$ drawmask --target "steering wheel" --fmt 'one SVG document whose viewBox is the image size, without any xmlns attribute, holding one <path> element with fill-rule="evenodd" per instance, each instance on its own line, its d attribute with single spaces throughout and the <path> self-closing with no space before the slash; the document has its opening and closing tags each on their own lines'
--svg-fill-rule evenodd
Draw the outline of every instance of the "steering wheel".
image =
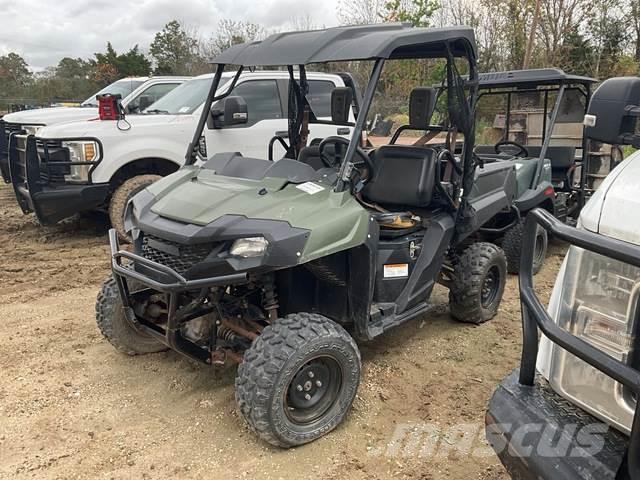
<svg viewBox="0 0 640 480">
<path fill-rule="evenodd" d="M 517 142 L 513 141 L 502 141 L 495 144 L 494 149 L 497 155 L 503 153 L 500 147 L 507 146 L 512 146 L 518 149 L 514 156 L 521 157 L 528 157 L 529 153 L 527 149 L 521 144 Z"/>
<path fill-rule="evenodd" d="M 322 140 L 318 147 L 321 160 L 328 168 L 335 168 L 335 162 L 331 162 L 324 154 L 325 147 L 329 144 L 341 144 L 345 146 L 345 152 L 351 140 L 340 136 L 330 136 Z M 367 177 L 368 179 L 373 177 L 374 169 L 373 163 L 365 151 L 360 147 L 356 145 L 356 154 L 359 158 L 366 166 L 368 173 Z"/>
</svg>

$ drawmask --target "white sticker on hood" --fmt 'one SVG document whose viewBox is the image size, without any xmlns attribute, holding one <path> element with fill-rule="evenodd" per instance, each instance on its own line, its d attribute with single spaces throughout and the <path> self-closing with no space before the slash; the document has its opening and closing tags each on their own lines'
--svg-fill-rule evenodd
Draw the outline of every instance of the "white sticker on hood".
<svg viewBox="0 0 640 480">
<path fill-rule="evenodd" d="M 324 190 L 324 187 L 313 182 L 306 182 L 295 187 L 311 195 L 315 194 Z"/>
</svg>

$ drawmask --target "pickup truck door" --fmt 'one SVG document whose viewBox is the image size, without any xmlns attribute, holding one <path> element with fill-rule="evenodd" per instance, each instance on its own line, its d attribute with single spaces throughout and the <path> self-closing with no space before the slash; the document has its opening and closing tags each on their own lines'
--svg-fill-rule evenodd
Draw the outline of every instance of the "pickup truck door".
<svg viewBox="0 0 640 480">
<path fill-rule="evenodd" d="M 221 152 L 237 151 L 248 157 L 268 159 L 268 144 L 275 135 L 286 137 L 288 128 L 286 109 L 286 98 L 282 98 L 283 90 L 281 80 L 269 79 L 256 79 L 242 82 L 235 87 L 233 95 L 241 96 L 247 102 L 248 116 L 248 122 L 245 124 L 207 131 L 206 136 L 208 156 Z M 310 80 L 310 87 L 313 110 L 320 112 L 323 119 L 326 115 L 330 116 L 330 93 L 335 86 L 331 81 L 325 80 L 320 81 Z M 309 140 L 316 138 L 322 138 L 332 135 L 342 134 L 348 137 L 352 129 L 348 127 L 342 128 L 330 125 L 310 124 L 310 131 Z M 273 159 L 277 160 L 284 156 L 285 150 L 277 141 L 274 145 Z M 318 95 L 312 96 L 317 91 Z"/>
</svg>

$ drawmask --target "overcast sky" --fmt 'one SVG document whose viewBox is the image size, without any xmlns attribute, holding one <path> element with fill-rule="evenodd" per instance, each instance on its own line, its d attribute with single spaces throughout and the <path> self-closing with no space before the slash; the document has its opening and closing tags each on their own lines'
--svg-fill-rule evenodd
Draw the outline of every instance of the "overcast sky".
<svg viewBox="0 0 640 480">
<path fill-rule="evenodd" d="M 207 37 L 214 32 L 218 21 L 223 18 L 249 21 L 262 24 L 268 28 L 282 30 L 290 28 L 292 18 L 309 16 L 317 25 L 333 26 L 337 24 L 336 10 L 339 0 L 0 0 L 0 55 L 13 51 L 22 55 L 35 71 L 56 64 L 64 56 L 88 58 L 96 52 L 104 51 L 107 41 L 111 41 L 117 51 L 128 49 L 137 43 L 145 52 L 155 33 L 173 18 L 193 27 L 197 27 L 201 35 Z"/>
</svg>

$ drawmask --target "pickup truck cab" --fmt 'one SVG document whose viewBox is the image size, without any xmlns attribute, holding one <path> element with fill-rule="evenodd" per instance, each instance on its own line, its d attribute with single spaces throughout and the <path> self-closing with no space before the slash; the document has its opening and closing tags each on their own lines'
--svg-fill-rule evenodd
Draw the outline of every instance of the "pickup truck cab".
<svg viewBox="0 0 640 480">
<path fill-rule="evenodd" d="M 112 225 L 122 234 L 124 227 L 122 221 L 125 206 L 130 197 L 162 176 L 172 173 L 184 164 L 187 149 L 201 113 L 214 75 L 210 74 L 197 77 L 183 84 L 149 107 L 140 115 L 127 116 L 117 121 L 84 121 L 48 126 L 39 130 L 36 135 L 14 135 L 10 147 L 10 162 L 13 187 L 24 214 L 34 212 L 41 224 L 51 224 L 82 211 L 101 209 L 108 211 Z M 218 152 L 242 151 L 245 156 L 266 157 L 265 145 L 269 145 L 272 159 L 282 158 L 284 151 L 280 141 L 270 142 L 273 138 L 283 139 L 287 134 L 288 73 L 284 71 L 261 71 L 243 74 L 233 86 L 232 73 L 223 76 L 219 91 L 233 87 L 233 96 L 243 98 L 248 108 L 248 122 L 236 125 L 224 125 L 212 121 L 201 137 L 199 151 L 204 159 Z M 344 76 L 310 72 L 308 100 L 315 116 L 327 120 L 327 124 L 310 124 L 309 140 L 320 139 L 333 135 L 351 136 L 351 127 L 331 125 L 331 93 L 337 87 L 345 87 Z M 353 108 L 349 115 L 354 118 Z"/>
<path fill-rule="evenodd" d="M 94 119 L 98 117 L 98 103 L 96 96 L 108 93 L 121 96 L 123 106 L 128 113 L 138 113 L 190 78 L 191 77 L 165 76 L 157 77 L 133 77 L 121 79 L 105 87 L 87 99 L 78 107 L 57 107 L 22 111 L 4 115 L 0 121 L 0 170 L 5 183 L 10 183 L 8 168 L 8 147 L 10 133 L 20 133 L 35 134 L 44 126 L 62 123 Z"/>
<path fill-rule="evenodd" d="M 576 228 L 569 227 L 542 209 L 533 210 L 526 222 L 520 277 L 520 293 L 523 312 L 523 350 L 521 367 L 506 378 L 493 394 L 486 416 L 488 440 L 514 479 L 640 479 L 640 255 L 640 150 L 631 155 L 612 171 L 582 209 Z M 606 80 L 593 95 L 585 121 L 585 134 L 594 140 L 609 144 L 630 144 L 640 149 L 640 78 L 625 77 Z M 533 243 L 538 224 L 571 245 L 558 274 L 548 308 L 544 308 L 536 295 L 532 279 Z"/>
</svg>

